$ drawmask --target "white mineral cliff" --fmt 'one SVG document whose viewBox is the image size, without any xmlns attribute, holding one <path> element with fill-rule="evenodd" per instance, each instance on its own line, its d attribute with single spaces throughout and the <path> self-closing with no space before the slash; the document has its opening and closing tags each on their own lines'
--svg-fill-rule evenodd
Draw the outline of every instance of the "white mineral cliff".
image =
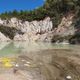
<svg viewBox="0 0 80 80">
<path fill-rule="evenodd" d="M 26 40 L 31 41 L 29 40 L 36 41 L 44 41 L 51 42 L 55 35 L 58 35 L 63 37 L 66 36 L 70 35 L 74 35 L 75 31 L 74 26 L 72 24 L 73 19 L 73 15 L 70 15 L 66 17 L 63 17 L 61 22 L 58 26 L 58 27 L 53 29 L 53 26 L 54 22 L 53 24 L 50 18 L 50 17 L 45 18 L 44 20 L 36 21 L 37 20 L 33 21 L 29 22 L 30 21 L 25 21 L 19 20 L 16 18 L 12 18 L 9 20 L 4 20 L 0 19 L 0 25 L 4 26 L 13 27 L 18 30 L 19 30 L 24 34 L 21 34 L 17 32 L 16 33 L 13 39 L 15 41 L 28 41 Z M 1 39 L 1 34 L 0 37 Z"/>
</svg>

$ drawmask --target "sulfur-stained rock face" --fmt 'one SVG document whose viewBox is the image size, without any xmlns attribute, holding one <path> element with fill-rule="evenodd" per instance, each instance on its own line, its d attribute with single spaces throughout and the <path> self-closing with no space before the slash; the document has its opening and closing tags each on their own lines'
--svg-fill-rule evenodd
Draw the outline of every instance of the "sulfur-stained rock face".
<svg viewBox="0 0 80 80">
<path fill-rule="evenodd" d="M 9 26 L 10 27 L 14 27 L 21 30 L 23 32 L 30 32 L 31 31 L 40 32 L 44 31 L 42 32 L 49 31 L 51 30 L 53 26 L 52 27 L 52 22 L 49 17 L 45 18 L 44 20 L 38 21 L 31 21 L 33 22 L 19 20 L 16 18 L 12 18 L 9 20 L 1 20 L 0 18 L 0 25 Z"/>
<path fill-rule="evenodd" d="M 70 15 L 66 17 L 63 17 L 61 22 L 58 26 L 57 31 L 56 29 L 57 35 L 66 36 L 70 35 L 74 35 L 75 31 L 73 23 L 73 19 L 74 15 Z"/>
<path fill-rule="evenodd" d="M 14 38 L 14 40 L 22 40 L 27 41 L 25 40 L 38 41 L 51 41 L 49 37 L 49 40 L 47 40 L 49 36 L 48 37 L 49 31 L 50 33 L 53 27 L 52 22 L 48 16 L 46 19 L 39 21 L 34 21 L 30 22 L 26 21 L 22 23 L 19 23 L 23 25 L 22 26 L 18 26 L 18 30 L 19 29 L 25 34 L 21 35 L 23 34 L 16 34 Z M 53 35 L 53 34 L 52 33 L 52 35 Z"/>
<path fill-rule="evenodd" d="M 3 25 L 3 21 L 4 22 L 1 18 L 0 20 L 0 25 Z"/>
<path fill-rule="evenodd" d="M 0 32 L 0 41 L 10 41 L 10 39 Z"/>
<path fill-rule="evenodd" d="M 62 39 L 63 42 L 65 40 L 61 37 L 72 36 L 74 35 L 76 30 L 75 30 L 73 22 L 73 19 L 74 15 L 72 14 L 69 15 L 66 16 L 68 17 L 63 17 L 60 24 L 59 24 L 57 28 L 52 28 L 54 27 L 52 22 L 50 18 L 51 17 L 47 17 L 43 20 L 37 21 L 36 20 L 34 21 L 28 22 L 30 21 L 25 21 L 19 20 L 16 18 L 12 18 L 9 20 L 1 20 L 0 18 L 0 25 L 11 27 L 14 27 L 16 29 L 16 33 L 13 38 L 14 41 L 42 41 L 53 42 L 51 41 L 55 42 L 54 41 L 56 42 Z"/>
<path fill-rule="evenodd" d="M 15 41 L 29 41 L 28 35 L 26 34 L 22 35 L 19 34 L 15 35 L 14 40 Z"/>
</svg>

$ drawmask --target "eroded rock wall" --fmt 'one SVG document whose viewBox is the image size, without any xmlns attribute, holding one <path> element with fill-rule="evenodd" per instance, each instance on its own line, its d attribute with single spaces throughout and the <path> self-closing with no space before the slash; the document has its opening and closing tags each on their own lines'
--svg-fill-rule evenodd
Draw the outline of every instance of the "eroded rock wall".
<svg viewBox="0 0 80 80">
<path fill-rule="evenodd" d="M 9 20 L 4 20 L 0 19 L 0 25 L 2 26 L 15 27 L 13 28 L 17 29 L 16 33 L 13 38 L 14 41 L 42 41 L 53 42 L 51 41 L 55 42 L 53 41 L 59 41 L 60 38 L 68 36 L 73 35 L 74 35 L 76 30 L 75 29 L 73 23 L 73 19 L 74 15 L 72 14 L 70 15 L 66 16 L 68 17 L 63 17 L 61 22 L 58 26 L 57 28 L 52 28 L 54 27 L 52 22 L 50 18 L 50 17 L 45 18 L 44 20 L 36 21 L 36 20 L 31 22 L 27 21 L 18 20 L 17 18 L 12 18 Z M 21 33 L 18 32 L 20 29 Z M 66 38 L 62 38 L 64 39 Z"/>
</svg>

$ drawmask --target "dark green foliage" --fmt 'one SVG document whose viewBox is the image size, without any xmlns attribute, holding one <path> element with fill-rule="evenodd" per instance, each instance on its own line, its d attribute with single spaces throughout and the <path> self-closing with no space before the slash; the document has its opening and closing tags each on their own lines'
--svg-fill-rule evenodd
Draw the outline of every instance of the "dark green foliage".
<svg viewBox="0 0 80 80">
<path fill-rule="evenodd" d="M 4 33 L 3 34 L 11 39 L 13 39 L 16 33 L 23 34 L 22 32 L 12 27 L 0 26 L 0 32 Z"/>
<path fill-rule="evenodd" d="M 53 43 L 57 41 L 59 42 L 63 42 L 65 40 L 70 40 L 74 37 L 72 35 L 64 36 L 59 35 L 55 35 L 54 37 L 53 35 L 52 41 Z"/>
<path fill-rule="evenodd" d="M 70 38 L 69 41 L 71 44 L 80 44 L 80 34 L 74 34 L 76 35 L 72 35 L 74 36 Z"/>
</svg>

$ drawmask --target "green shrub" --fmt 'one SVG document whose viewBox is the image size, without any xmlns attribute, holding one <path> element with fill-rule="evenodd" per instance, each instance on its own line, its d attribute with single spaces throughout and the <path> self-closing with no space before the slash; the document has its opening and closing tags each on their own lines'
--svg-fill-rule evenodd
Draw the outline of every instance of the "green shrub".
<svg viewBox="0 0 80 80">
<path fill-rule="evenodd" d="M 3 34 L 11 39 L 13 39 L 16 33 L 23 34 L 21 31 L 16 29 L 12 27 L 0 26 L 0 32 L 4 33 Z"/>
</svg>

